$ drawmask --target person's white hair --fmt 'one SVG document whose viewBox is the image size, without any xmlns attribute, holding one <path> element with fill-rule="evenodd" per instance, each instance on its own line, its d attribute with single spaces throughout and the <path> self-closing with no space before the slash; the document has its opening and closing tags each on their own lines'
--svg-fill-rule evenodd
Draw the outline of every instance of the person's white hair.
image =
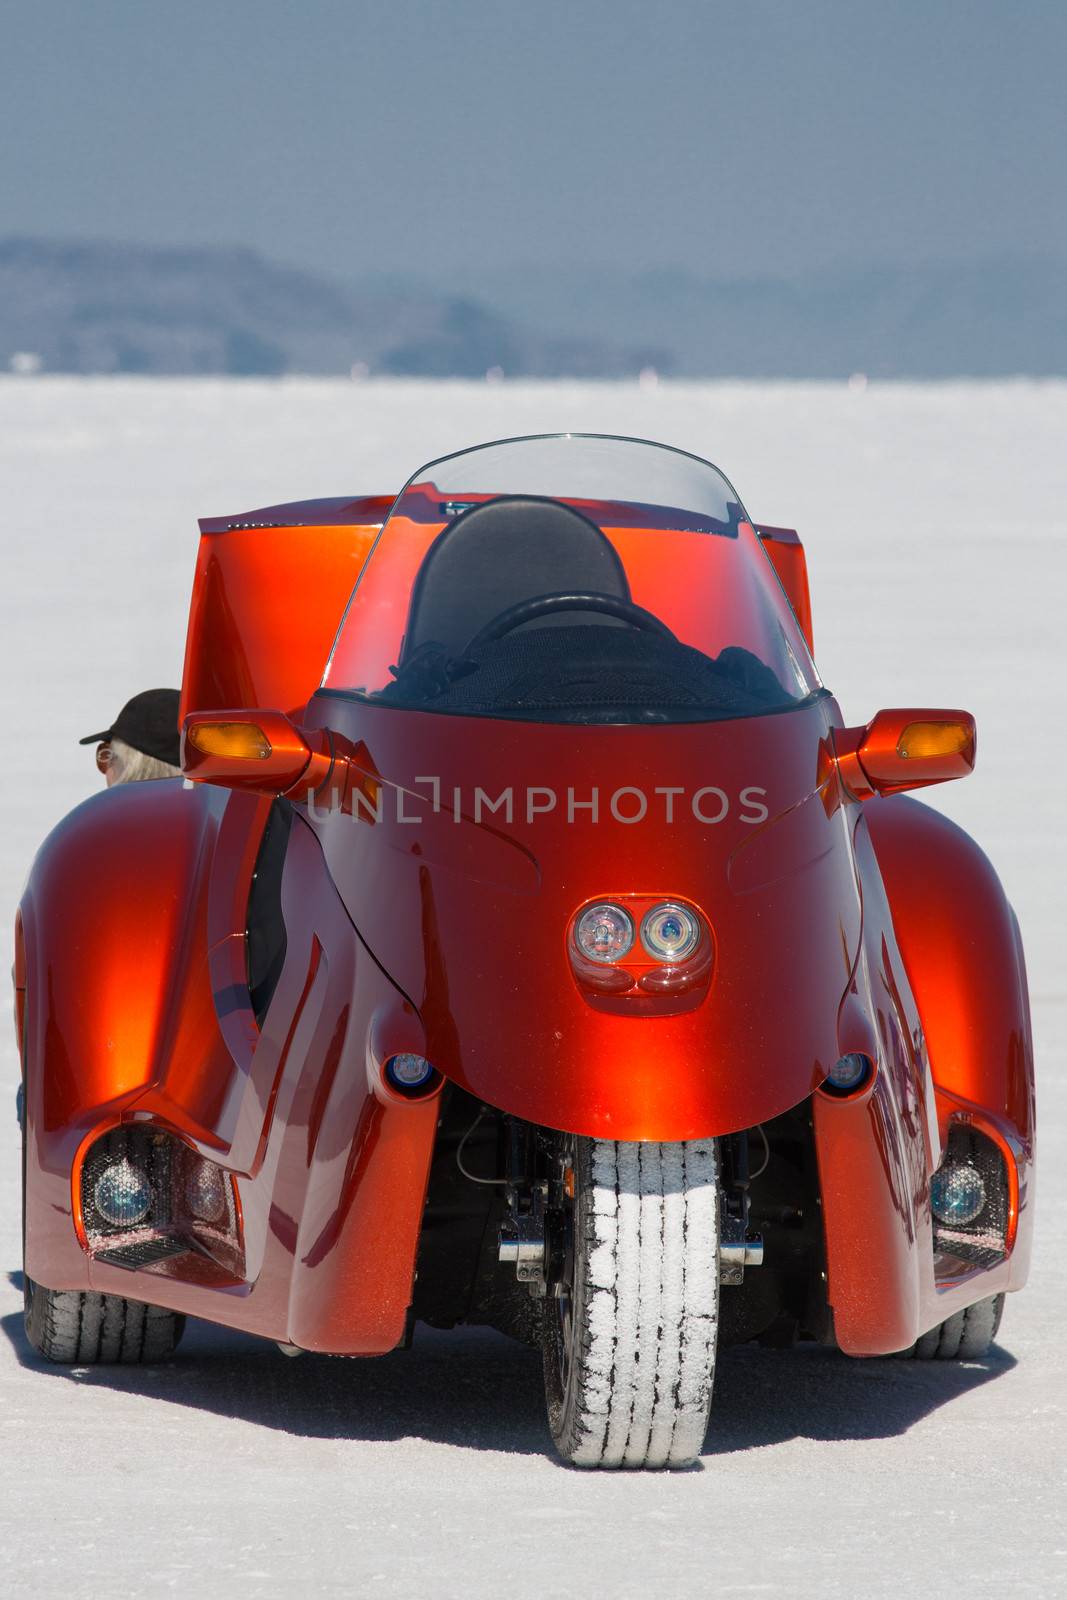
<svg viewBox="0 0 1067 1600">
<path fill-rule="evenodd" d="M 122 783 L 180 777 L 181 769 L 137 750 L 120 739 L 114 737 L 109 741 L 110 757 L 108 768 L 108 779 L 111 786 Z"/>
</svg>

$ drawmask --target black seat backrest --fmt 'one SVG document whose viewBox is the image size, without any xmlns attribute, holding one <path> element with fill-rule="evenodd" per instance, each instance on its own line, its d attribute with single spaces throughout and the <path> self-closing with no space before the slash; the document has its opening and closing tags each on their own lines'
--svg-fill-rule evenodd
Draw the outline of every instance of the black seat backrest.
<svg viewBox="0 0 1067 1600">
<path fill-rule="evenodd" d="M 455 657 L 487 622 L 509 607 L 538 595 L 568 591 L 605 593 L 624 600 L 631 599 L 624 567 L 611 542 L 592 521 L 561 502 L 539 497 L 505 496 L 469 508 L 442 530 L 426 554 L 414 584 L 400 664 L 431 640 Z M 565 614 L 558 619 L 542 619 L 538 627 L 575 620 Z M 603 618 L 605 625 L 614 625 L 614 619 Z M 595 620 L 588 613 L 582 621 Z"/>
</svg>

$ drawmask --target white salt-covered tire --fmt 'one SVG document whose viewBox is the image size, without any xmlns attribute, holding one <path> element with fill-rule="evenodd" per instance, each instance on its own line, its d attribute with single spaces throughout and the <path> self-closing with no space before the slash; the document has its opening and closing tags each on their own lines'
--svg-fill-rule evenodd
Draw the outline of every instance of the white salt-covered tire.
<svg viewBox="0 0 1067 1600">
<path fill-rule="evenodd" d="M 710 1410 L 717 1336 L 719 1277 L 719 1198 L 717 1152 L 714 1139 L 669 1143 L 628 1143 L 575 1139 L 568 1147 L 574 1190 L 567 1244 L 564 1293 L 546 1301 L 544 1347 L 546 1392 L 551 1433 L 559 1453 L 572 1464 L 591 1467 L 676 1468 L 691 1464 L 703 1446 Z"/>
</svg>

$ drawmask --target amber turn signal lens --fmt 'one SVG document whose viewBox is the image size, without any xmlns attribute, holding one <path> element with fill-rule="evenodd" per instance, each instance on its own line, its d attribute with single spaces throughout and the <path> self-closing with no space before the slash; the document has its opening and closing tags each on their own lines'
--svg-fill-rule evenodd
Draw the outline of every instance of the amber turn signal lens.
<svg viewBox="0 0 1067 1600">
<path fill-rule="evenodd" d="M 253 723 L 235 722 L 198 723 L 188 730 L 187 739 L 201 753 L 211 756 L 253 760 L 265 760 L 272 754 L 272 746 L 261 728 Z"/>
<path fill-rule="evenodd" d="M 919 721 L 908 724 L 900 736 L 897 746 L 897 755 L 907 759 L 936 758 L 959 754 L 967 748 L 971 738 L 971 730 L 967 724 L 957 721 Z"/>
</svg>

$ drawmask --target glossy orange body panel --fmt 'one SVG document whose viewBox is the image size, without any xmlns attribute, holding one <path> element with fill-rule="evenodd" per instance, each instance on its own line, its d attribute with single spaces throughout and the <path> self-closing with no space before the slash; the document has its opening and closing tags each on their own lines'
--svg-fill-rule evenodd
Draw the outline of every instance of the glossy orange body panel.
<svg viewBox="0 0 1067 1600">
<path fill-rule="evenodd" d="M 1033 1044 L 1025 962 L 1018 923 L 991 863 L 964 831 L 941 814 L 902 796 L 867 808 L 866 819 L 892 906 L 899 947 L 920 1011 L 934 1078 L 939 1131 L 944 1140 L 951 1117 L 972 1121 L 1010 1151 L 1017 1184 L 1012 1287 L 1023 1284 L 1028 1269 L 1032 1233 L 1036 1127 Z"/>
<path fill-rule="evenodd" d="M 251 1011 L 245 971 L 245 909 L 254 860 L 269 801 L 206 787 L 184 790 L 178 781 L 118 787 L 85 803 L 50 838 L 37 859 L 22 910 L 30 1005 L 27 1030 L 27 1272 L 47 1286 L 131 1293 L 130 1273 L 89 1258 L 75 1228 L 72 1173 L 86 1140 L 119 1121 L 147 1119 L 173 1130 L 236 1175 L 243 1219 L 248 1282 L 226 1289 L 176 1276 L 165 1264 L 140 1275 L 146 1299 L 307 1347 L 356 1354 L 391 1350 L 403 1335 L 424 1193 L 436 1124 L 435 1103 L 399 1103 L 382 1092 L 368 1059 L 366 1034 L 353 1040 L 346 1024 L 358 1017 L 386 1053 L 415 1046 L 422 1036 L 411 1010 L 360 945 L 327 878 L 314 835 L 296 821 L 282 888 L 288 935 L 286 970 L 260 1030 Z M 352 1265 L 357 1258 L 376 1288 L 366 1295 Z"/>
<path fill-rule="evenodd" d="M 338 622 L 390 501 L 377 496 L 347 506 L 348 522 L 266 521 L 267 513 L 251 513 L 245 518 L 203 523 L 195 573 L 182 684 L 181 718 L 194 711 L 232 707 L 297 709 L 304 705 L 318 683 Z M 277 509 L 298 519 L 301 507 Z M 320 508 L 312 504 L 307 514 L 322 516 Z"/>
<path fill-rule="evenodd" d="M 452 1083 L 516 1118 L 576 1133 L 638 1141 L 728 1135 L 810 1102 L 824 1220 L 828 1291 L 838 1343 L 856 1356 L 900 1349 L 958 1307 L 1025 1281 L 1033 1213 L 1033 1067 L 1022 951 L 1012 911 L 978 846 L 926 806 L 875 796 L 836 704 L 827 694 L 789 711 L 719 723 L 570 726 L 406 712 L 316 687 L 343 607 L 388 503 L 385 498 L 204 523 L 190 618 L 183 712 L 225 720 L 260 714 L 275 755 L 245 782 L 218 756 L 188 757 L 196 787 L 166 782 L 115 788 L 77 808 L 41 847 L 20 911 L 15 954 L 27 1099 L 27 1272 L 42 1285 L 124 1293 L 312 1349 L 364 1355 L 393 1349 L 404 1335 L 437 1125 L 437 1100 L 403 1101 L 382 1083 L 392 1053 L 425 1054 Z M 104 1127 L 144 1118 L 212 1157 L 234 1178 L 241 1216 L 245 1276 L 224 1285 L 173 1261 L 132 1274 L 91 1258 L 77 1229 L 78 1155 Z M 709 979 L 695 990 L 606 1002 L 580 985 L 566 943 L 575 912 L 593 898 L 683 899 L 707 921 L 714 947 Z M 1004 1263 L 947 1284 L 935 1277 L 928 1189 L 953 1117 L 974 1120 L 1010 1157 L 1013 1248 Z M 293 805 L 279 892 L 287 942 L 276 990 L 258 1021 L 250 994 L 246 932 L 250 889 L 274 794 L 284 789 Z M 683 585 L 638 528 L 608 527 L 638 603 L 705 627 L 705 590 Z M 785 593 L 807 638 L 812 626 L 803 550 L 789 530 L 751 530 L 754 586 Z M 860 1051 L 877 1065 L 872 1082 L 852 1099 L 833 1099 L 820 1088 L 837 1055 Z M 717 552 L 691 544 L 710 575 Z M 511 790 L 512 813 L 489 804 Z"/>
<path fill-rule="evenodd" d="M 814 652 L 812 609 L 805 551 L 795 530 L 761 524 L 757 531 L 800 625 L 810 651 Z"/>
<path fill-rule="evenodd" d="M 1033 1059 L 1025 973 L 1015 920 L 989 862 L 962 830 L 926 806 L 897 796 L 867 805 L 857 823 L 856 854 L 864 884 L 864 946 L 874 983 L 883 1068 L 873 1094 L 846 1104 L 815 1096 L 815 1122 L 826 1232 L 829 1295 L 838 1343 L 850 1354 L 875 1355 L 906 1348 L 921 1332 L 978 1298 L 1026 1283 L 1033 1222 Z M 1008 1235 L 1013 1247 L 1006 1261 L 948 1284 L 935 1278 L 930 1229 L 929 1176 L 938 1163 L 951 1116 L 971 1122 L 994 1137 L 1010 1158 L 1015 1215 Z"/>
<path fill-rule="evenodd" d="M 810 1094 L 838 1057 L 837 1016 L 856 954 L 860 925 L 858 892 L 843 817 L 827 813 L 817 792 L 819 753 L 833 702 L 749 721 L 741 748 L 731 725 L 573 728 L 496 720 L 489 738 L 483 721 L 394 711 L 323 691 L 308 705 L 308 723 L 329 726 L 374 774 L 381 791 L 377 814 L 323 808 L 313 818 L 332 876 L 360 935 L 420 1011 L 434 1065 L 467 1090 L 530 1121 L 598 1137 L 669 1140 L 729 1132 L 772 1117 Z M 648 997 L 631 1015 L 603 1011 L 580 992 L 566 951 L 567 929 L 584 901 L 630 893 L 691 899 L 709 920 L 718 953 L 706 1000 Z M 512 822 L 499 813 L 473 820 L 478 793 L 494 799 L 512 790 Z M 797 974 L 788 1011 L 779 1003 L 782 968 Z M 650 811 L 639 822 L 618 821 L 612 809 L 631 815 L 646 796 Z M 551 793 L 559 797 L 551 811 L 528 813 Z M 432 786 L 418 779 L 428 773 L 440 781 L 439 810 Z"/>
</svg>

